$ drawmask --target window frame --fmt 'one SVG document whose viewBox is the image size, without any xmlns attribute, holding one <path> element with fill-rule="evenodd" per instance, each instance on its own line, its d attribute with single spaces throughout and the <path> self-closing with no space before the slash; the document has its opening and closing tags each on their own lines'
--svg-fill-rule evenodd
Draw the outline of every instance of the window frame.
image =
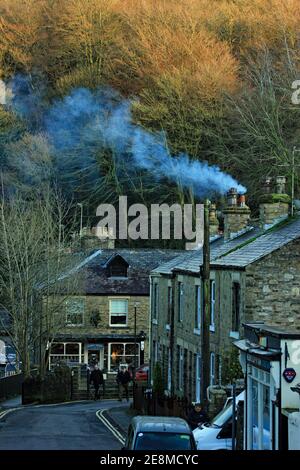
<svg viewBox="0 0 300 470">
<path fill-rule="evenodd" d="M 202 306 L 202 297 L 203 299 L 202 292 L 202 285 L 197 285 L 196 283 L 195 288 L 195 294 L 194 298 L 195 302 L 194 321 L 194 333 L 200 335 L 201 331 L 202 321 L 202 315 L 203 311 Z"/>
<path fill-rule="evenodd" d="M 240 327 L 241 297 L 241 287 L 240 282 L 234 281 L 232 284 L 232 325 L 231 323 L 232 332 L 239 332 Z M 235 288 L 238 287 L 237 289 Z"/>
<path fill-rule="evenodd" d="M 85 299 L 83 298 L 71 297 L 65 300 L 65 319 L 66 327 L 76 327 L 83 326 L 84 324 L 85 304 Z M 79 313 L 73 313 L 74 316 L 74 314 L 81 315 L 81 320 L 83 320 L 79 323 L 68 322 L 68 315 L 72 315 L 72 313 L 68 312 L 68 303 L 69 301 L 76 302 L 80 302 L 82 307 L 82 311 Z"/>
<path fill-rule="evenodd" d="M 109 327 L 112 328 L 124 328 L 128 327 L 128 311 L 129 303 L 127 298 L 116 298 L 114 299 L 109 299 Z M 112 302 L 119 302 L 121 301 L 126 302 L 127 306 L 127 310 L 126 312 L 121 314 L 113 313 L 111 312 L 111 308 Z M 125 315 L 126 317 L 126 323 L 124 324 L 120 323 L 112 324 L 111 321 L 111 316 L 114 315 Z"/>
<path fill-rule="evenodd" d="M 124 279 L 128 277 L 128 266 L 124 263 L 111 263 L 111 264 L 109 267 L 109 276 L 110 278 L 119 279 Z M 125 274 L 119 273 L 113 273 L 113 270 L 116 268 L 120 268 L 124 269 Z"/>
<path fill-rule="evenodd" d="M 137 361 L 136 362 L 138 368 L 140 365 L 140 344 L 136 343 L 136 348 L 137 353 L 135 354 L 126 354 L 126 346 L 129 345 L 134 345 L 135 343 L 133 342 L 121 342 L 115 341 L 117 342 L 109 342 L 108 345 L 107 355 L 108 355 L 107 369 L 109 373 L 114 373 L 116 374 L 118 372 L 113 371 L 111 367 L 112 365 L 111 361 L 112 351 L 112 346 L 115 345 L 122 345 L 124 354 L 116 356 L 124 358 L 126 357 L 130 357 L 134 360 L 135 357 L 137 357 Z"/>
<path fill-rule="evenodd" d="M 211 352 L 210 355 L 210 386 L 216 385 L 215 384 L 215 376 L 216 372 L 215 368 L 216 364 L 216 356 L 215 352 Z"/>
<path fill-rule="evenodd" d="M 184 385 L 184 350 L 182 346 L 177 345 L 178 365 L 178 389 L 179 391 L 183 391 Z"/>
<path fill-rule="evenodd" d="M 159 288 L 159 283 L 157 282 L 153 282 L 152 287 L 152 311 L 153 309 L 152 320 L 155 322 L 157 322 L 158 318 L 158 310 L 159 294 L 158 296 Z"/>
<path fill-rule="evenodd" d="M 216 281 L 213 279 L 211 279 L 210 282 L 210 324 L 209 328 L 211 332 L 215 332 L 215 315 L 216 295 Z"/>
<path fill-rule="evenodd" d="M 184 315 L 184 285 L 183 281 L 178 281 L 178 321 L 179 323 L 183 323 Z"/>
<path fill-rule="evenodd" d="M 167 325 L 170 325 L 171 323 L 172 314 L 173 302 L 173 288 L 172 286 L 168 286 L 168 300 L 167 317 Z"/>
</svg>

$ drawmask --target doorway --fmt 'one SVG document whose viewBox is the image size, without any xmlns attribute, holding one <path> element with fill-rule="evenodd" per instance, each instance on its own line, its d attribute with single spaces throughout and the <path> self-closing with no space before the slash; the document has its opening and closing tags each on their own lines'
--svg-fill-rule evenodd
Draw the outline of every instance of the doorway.
<svg viewBox="0 0 300 470">
<path fill-rule="evenodd" d="M 92 344 L 88 345 L 88 355 L 87 359 L 90 366 L 95 366 L 93 365 L 97 364 L 101 370 L 103 370 L 104 364 L 104 355 L 103 351 L 104 351 L 103 345 L 99 344 Z"/>
</svg>

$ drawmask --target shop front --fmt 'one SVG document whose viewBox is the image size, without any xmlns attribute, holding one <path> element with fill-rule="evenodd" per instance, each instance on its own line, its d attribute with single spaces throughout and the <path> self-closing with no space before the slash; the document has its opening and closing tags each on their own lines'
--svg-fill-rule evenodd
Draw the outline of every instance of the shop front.
<svg viewBox="0 0 300 470">
<path fill-rule="evenodd" d="M 246 389 L 244 407 L 244 450 L 276 450 L 289 448 L 288 435 L 288 423 L 290 414 L 299 411 L 299 396 L 292 390 L 296 377 L 300 377 L 300 357 L 299 353 L 300 343 L 300 334 L 286 331 L 259 323 L 245 325 L 245 339 L 236 342 L 235 346 L 240 350 L 240 361 L 245 375 Z"/>
<path fill-rule="evenodd" d="M 59 362 L 65 362 L 68 366 L 83 365 L 92 365 L 96 364 L 106 373 L 117 373 L 121 364 L 130 367 L 138 367 L 144 363 L 144 343 L 145 337 L 140 334 L 135 338 L 131 336 L 104 338 L 94 338 L 96 337 L 78 339 L 58 338 L 52 344 L 49 359 L 49 369 Z"/>
</svg>

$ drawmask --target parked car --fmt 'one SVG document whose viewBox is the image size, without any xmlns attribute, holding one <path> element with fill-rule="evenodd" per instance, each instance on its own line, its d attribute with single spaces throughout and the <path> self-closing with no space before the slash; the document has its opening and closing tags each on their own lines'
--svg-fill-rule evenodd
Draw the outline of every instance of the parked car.
<svg viewBox="0 0 300 470">
<path fill-rule="evenodd" d="M 147 364 L 145 364 L 136 369 L 136 372 L 135 377 L 136 381 L 143 381 L 147 382 L 148 381 L 149 365 Z"/>
<path fill-rule="evenodd" d="M 193 431 L 194 436 L 198 450 L 232 450 L 232 413 L 233 409 L 232 404 L 232 400 L 228 400 L 221 411 L 210 423 L 206 423 L 200 426 Z M 245 391 L 244 391 L 236 397 L 236 406 L 240 401 L 244 402 Z"/>
<path fill-rule="evenodd" d="M 196 450 L 196 446 L 193 434 L 187 422 L 181 418 L 171 417 L 143 416 L 137 416 L 132 419 L 128 429 L 124 450 L 169 450 Z"/>
</svg>

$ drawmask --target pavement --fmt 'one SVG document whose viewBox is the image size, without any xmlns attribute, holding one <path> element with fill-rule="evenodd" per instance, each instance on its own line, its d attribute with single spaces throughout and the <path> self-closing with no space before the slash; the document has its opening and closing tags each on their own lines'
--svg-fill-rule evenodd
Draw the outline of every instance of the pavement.
<svg viewBox="0 0 300 470">
<path fill-rule="evenodd" d="M 132 417 L 136 416 L 138 414 L 131 408 L 131 404 L 127 405 L 129 406 L 118 406 L 111 408 L 107 411 L 106 416 L 109 420 L 115 427 L 119 427 L 122 432 L 126 435 Z"/>
<path fill-rule="evenodd" d="M 121 403 L 117 400 L 82 401 L 47 405 L 30 405 L 22 406 L 20 397 L 16 397 L 0 403 L 0 450 L 118 450 L 123 446 L 131 418 L 136 414 L 131 407 L 131 401 Z"/>
<path fill-rule="evenodd" d="M 0 411 L 3 409 L 7 409 L 14 408 L 22 406 L 22 399 L 21 395 L 20 395 L 13 398 L 3 401 L 0 402 Z"/>
</svg>

